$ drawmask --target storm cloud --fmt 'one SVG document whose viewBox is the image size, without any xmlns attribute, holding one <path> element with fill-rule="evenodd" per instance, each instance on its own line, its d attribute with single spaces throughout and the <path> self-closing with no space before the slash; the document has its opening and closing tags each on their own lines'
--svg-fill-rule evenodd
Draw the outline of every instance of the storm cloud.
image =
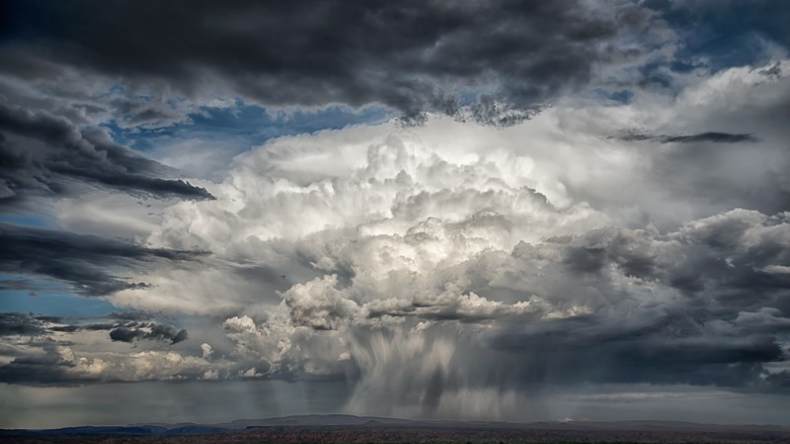
<svg viewBox="0 0 790 444">
<path fill-rule="evenodd" d="M 28 315 L 19 313 L 0 313 L 0 336 L 11 335 L 37 335 L 44 332 L 41 321 Z"/>
<path fill-rule="evenodd" d="M 187 338 L 187 331 L 183 329 L 178 330 L 171 326 L 152 323 L 145 323 L 131 322 L 116 327 L 109 331 L 109 336 L 113 341 L 130 342 L 143 339 L 168 341 L 173 344 L 183 341 Z"/>
<path fill-rule="evenodd" d="M 386 124 L 276 140 L 241 157 L 227 179 L 212 190 L 218 199 L 197 206 L 179 203 L 168 216 L 171 223 L 151 235 L 148 242 L 172 249 L 196 244 L 250 270 L 245 280 L 256 274 L 250 264 L 267 265 L 262 280 L 285 282 L 288 288 L 267 290 L 282 297 L 270 299 L 241 292 L 230 295 L 217 307 L 212 289 L 218 280 L 235 287 L 238 274 L 193 273 L 189 279 L 165 270 L 153 279 L 162 289 L 183 299 L 180 308 L 207 314 L 237 311 L 223 322 L 226 355 L 249 366 L 246 377 L 298 379 L 352 377 L 357 383 L 348 410 L 389 415 L 471 414 L 463 400 L 496 404 L 497 389 L 531 392 L 542 387 L 587 384 L 652 384 L 716 386 L 755 392 L 779 391 L 781 368 L 787 361 L 787 307 L 788 222 L 786 213 L 769 214 L 753 209 L 716 210 L 718 195 L 708 194 L 707 215 L 693 218 L 670 211 L 671 222 L 662 229 L 628 213 L 595 208 L 575 194 L 579 187 L 613 200 L 612 190 L 630 194 L 626 205 L 639 201 L 642 209 L 685 207 L 693 196 L 673 195 L 663 203 L 638 200 L 669 186 L 660 180 L 630 191 L 624 188 L 630 176 L 565 176 L 568 166 L 580 161 L 588 171 L 608 171 L 611 162 L 627 162 L 635 168 L 667 160 L 667 149 L 693 150 L 707 138 L 672 145 L 652 140 L 643 148 L 629 140 L 611 139 L 609 126 L 585 122 L 599 137 L 574 134 L 558 123 L 591 113 L 550 110 L 519 126 L 507 129 L 475 126 L 437 118 L 416 129 Z M 119 305 L 178 311 L 168 300 L 143 288 L 120 291 L 112 297 Z M 737 156 L 739 148 L 757 152 L 775 141 L 727 143 L 735 149 L 716 153 L 721 157 Z M 570 157 L 557 152 L 547 140 L 562 146 L 585 146 Z M 679 175 L 675 186 L 694 184 L 695 177 Z M 676 113 L 687 113 L 679 99 Z"/>
<path fill-rule="evenodd" d="M 102 336 L 121 343 L 129 343 L 145 340 L 163 344 L 169 347 L 187 339 L 187 331 L 166 323 L 148 319 L 144 314 L 132 313 L 137 320 L 119 320 L 122 316 L 113 315 L 107 318 L 85 319 L 71 319 L 49 316 L 38 316 L 20 313 L 0 313 L 0 334 L 4 339 L 0 354 L 6 362 L 0 369 L 0 378 L 7 383 L 42 385 L 55 384 L 66 384 L 145 379 L 160 379 L 164 377 L 158 372 L 146 375 L 146 367 L 153 365 L 166 365 L 169 359 L 171 364 L 181 356 L 171 351 L 141 353 L 119 361 L 117 353 L 98 351 L 93 358 L 87 358 L 83 355 L 87 350 L 80 350 L 80 338 Z M 82 355 L 76 359 L 75 353 Z"/>
<path fill-rule="evenodd" d="M 717 403 L 707 417 L 746 409 L 717 399 L 772 399 L 772 406 L 788 404 L 790 364 L 790 69 L 783 4 L 769 15 L 762 0 L 742 4 L 565 0 L 553 2 L 299 1 L 293 2 L 115 2 L 107 9 L 90 2 L 4 2 L 0 30 L 0 292 L 4 298 L 0 323 L 0 392 L 53 393 L 75 383 L 96 394 L 103 383 L 120 382 L 165 387 L 167 380 L 223 387 L 289 382 L 289 387 L 342 387 L 333 404 L 338 411 L 380 416 L 518 420 L 574 417 L 594 405 L 618 405 L 600 416 L 634 417 L 629 405 L 687 403 L 686 412 Z M 762 406 L 748 417 L 772 418 Z"/>
<path fill-rule="evenodd" d="M 5 68 L 11 75 L 46 79 L 58 75 L 59 68 L 74 67 L 122 79 L 132 84 L 162 84 L 188 97 L 208 93 L 215 89 L 267 105 L 294 106 L 321 106 L 337 102 L 358 107 L 376 102 L 396 109 L 408 119 L 417 119 L 424 110 L 458 114 L 462 106 L 471 105 L 468 117 L 489 123 L 512 123 L 551 103 L 559 93 L 587 85 L 597 65 L 637 56 L 637 50 L 619 41 L 625 34 L 646 31 L 652 22 L 651 11 L 632 5 L 581 2 L 573 0 L 545 3 L 499 2 L 495 5 L 475 2 L 452 3 L 437 1 L 343 3 L 308 0 L 288 3 L 239 1 L 226 4 L 179 2 L 165 4 L 121 2 L 99 14 L 87 13 L 95 8 L 87 1 L 53 6 L 38 2 L 13 2 L 6 6 L 5 51 L 16 59 Z M 135 113 L 137 119 L 157 118 L 158 111 L 151 109 Z M 118 30 L 130 32 L 145 28 L 132 39 L 122 38 Z M 33 47 L 43 58 L 32 56 Z"/>
<path fill-rule="evenodd" d="M 692 135 L 660 135 L 656 136 L 643 134 L 630 134 L 622 137 L 623 140 L 631 141 L 656 140 L 662 143 L 699 143 L 703 142 L 718 143 L 730 143 L 753 142 L 758 141 L 752 134 L 737 134 L 717 132 L 706 132 Z"/>
<path fill-rule="evenodd" d="M 107 135 L 100 131 L 81 130 L 64 118 L 55 116 L 44 111 L 33 112 L 23 108 L 1 105 L 0 110 L 0 199 L 0 204 L 23 203 L 26 197 L 35 196 L 63 195 L 75 192 L 74 182 L 82 181 L 141 195 L 195 199 L 208 199 L 212 197 L 204 188 L 196 187 L 182 180 L 164 179 L 155 176 L 173 172 L 166 167 L 113 142 Z"/>
<path fill-rule="evenodd" d="M 74 291 L 87 296 L 95 296 L 106 295 L 121 289 L 147 286 L 144 282 L 132 282 L 116 273 L 120 270 L 149 266 L 165 261 L 173 262 L 194 260 L 200 257 L 202 253 L 198 252 L 147 248 L 119 241 L 90 236 L 79 235 L 52 230 L 22 227 L 0 223 L 0 241 L 4 246 L 0 256 L 0 271 L 5 273 L 30 274 L 56 279 L 71 285 Z"/>
</svg>

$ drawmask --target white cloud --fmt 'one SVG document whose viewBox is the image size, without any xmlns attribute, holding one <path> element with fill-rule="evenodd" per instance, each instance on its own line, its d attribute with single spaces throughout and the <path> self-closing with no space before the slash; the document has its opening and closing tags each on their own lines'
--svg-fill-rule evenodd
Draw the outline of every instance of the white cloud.
<svg viewBox="0 0 790 444">
<path fill-rule="evenodd" d="M 790 90 L 787 61 L 778 71 L 732 69 L 689 85 L 675 100 L 642 91 L 631 105 L 559 105 L 511 128 L 493 128 L 436 116 L 420 127 L 402 127 L 395 123 L 358 126 L 278 139 L 236 158 L 222 183 L 203 183 L 217 200 L 177 203 L 165 209 L 145 242 L 150 247 L 205 250 L 212 253 L 198 264 L 159 269 L 131 276 L 152 286 L 119 291 L 110 298 L 117 306 L 222 320 L 223 337 L 201 345 L 201 357 L 141 352 L 121 370 L 106 370 L 123 378 L 230 377 L 349 377 L 358 382 L 348 409 L 367 412 L 391 397 L 400 396 L 383 415 L 420 412 L 466 416 L 510 410 L 521 394 L 494 392 L 484 381 L 508 377 L 496 362 L 526 363 L 483 359 L 500 334 L 556 336 L 568 334 L 556 347 L 616 338 L 633 330 L 649 335 L 671 325 L 683 334 L 731 336 L 785 323 L 779 312 L 762 310 L 772 302 L 770 293 L 737 303 L 717 298 L 741 291 L 739 280 L 758 272 L 782 278 L 786 258 L 769 246 L 790 247 L 786 217 L 769 212 L 785 191 L 776 169 L 789 162 L 782 150 L 786 129 L 764 124 L 766 116 Z M 752 134 L 742 143 L 666 142 L 667 138 L 708 133 Z M 671 316 L 683 311 L 690 295 L 702 298 L 699 309 L 712 317 L 692 328 Z M 558 333 L 563 321 L 595 323 Z M 755 199 L 749 190 L 757 182 L 766 193 Z M 726 305 L 730 318 L 716 319 Z M 61 211 L 66 219 L 75 218 L 74 211 Z M 694 347 L 708 346 L 695 335 Z M 757 160 L 742 165 L 745 155 Z M 151 226 L 129 224 L 139 231 Z M 637 133 L 641 140 L 621 136 Z"/>
</svg>

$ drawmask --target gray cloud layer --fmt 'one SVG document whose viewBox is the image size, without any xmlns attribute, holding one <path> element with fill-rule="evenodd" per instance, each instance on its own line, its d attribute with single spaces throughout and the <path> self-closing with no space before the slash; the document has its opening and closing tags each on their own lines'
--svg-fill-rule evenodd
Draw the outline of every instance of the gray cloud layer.
<svg viewBox="0 0 790 444">
<path fill-rule="evenodd" d="M 28 228 L 4 224 L 0 224 L 0 242 L 4 247 L 0 253 L 0 271 L 7 273 L 32 274 L 57 279 L 70 284 L 75 292 L 88 296 L 106 295 L 121 289 L 145 286 L 143 282 L 132 282 L 116 274 L 113 270 L 121 269 L 123 273 L 137 267 L 149 266 L 166 261 L 170 262 L 189 261 L 200 257 L 201 253 L 197 252 L 147 248 L 118 241 L 51 230 Z M 18 282 L 17 289 L 25 287 L 24 282 Z"/>
<path fill-rule="evenodd" d="M 655 140 L 661 143 L 726 143 L 757 142 L 756 138 L 750 134 L 737 134 L 718 132 L 706 132 L 692 135 L 658 135 L 636 134 L 630 134 L 622 137 L 622 140 L 631 141 Z"/>
<path fill-rule="evenodd" d="M 57 75 L 59 64 L 136 83 L 163 84 L 185 95 L 203 94 L 214 87 L 269 105 L 384 104 L 402 112 L 408 118 L 415 118 L 423 111 L 440 111 L 454 114 L 472 97 L 471 117 L 481 121 L 505 123 L 550 103 L 557 94 L 589 83 L 597 64 L 639 57 L 642 50 L 618 40 L 629 33 L 642 32 L 644 38 L 652 17 L 650 12 L 634 5 L 605 2 L 562 1 L 530 3 L 507 1 L 492 4 L 473 2 L 414 1 L 345 3 L 307 0 L 287 3 L 238 1 L 221 4 L 182 2 L 154 3 L 120 2 L 97 15 L 90 1 L 54 5 L 37 2 L 13 2 L 7 5 L 6 52 L 14 54 L 15 62 L 5 68 L 11 75 L 44 79 Z M 134 113 L 140 121 L 168 117 L 151 107 Z M 119 37 L 135 31 L 135 39 Z M 44 55 L 42 60 L 33 55 L 33 50 Z"/>
<path fill-rule="evenodd" d="M 104 320 L 74 323 L 58 317 L 38 316 L 16 313 L 0 313 L 0 337 L 5 338 L 0 351 L 8 362 L 0 368 L 0 380 L 7 383 L 34 384 L 69 384 L 79 382 L 93 382 L 123 379 L 123 369 L 117 371 L 112 375 L 105 374 L 106 365 L 101 358 L 88 361 L 84 358 L 76 359 L 71 347 L 76 346 L 73 340 L 85 334 L 100 333 L 113 341 L 128 343 L 144 340 L 153 341 L 174 345 L 187 339 L 187 331 L 167 324 L 148 320 L 119 320 L 117 315 Z M 113 352 L 103 355 L 106 359 L 112 359 Z M 143 352 L 141 361 L 151 355 Z"/>
<path fill-rule="evenodd" d="M 113 341 L 130 342 L 143 339 L 168 341 L 173 344 L 183 341 L 187 338 L 187 331 L 183 329 L 178 330 L 171 326 L 152 323 L 129 322 L 114 328 L 108 334 Z"/>
<path fill-rule="evenodd" d="M 203 188 L 194 186 L 182 180 L 171 180 L 155 177 L 170 172 L 168 168 L 115 143 L 104 132 L 82 130 L 64 118 L 55 116 L 45 111 L 32 111 L 15 106 L 0 105 L 0 204 L 23 203 L 25 198 L 37 195 L 49 196 L 67 194 L 73 191 L 75 181 L 83 181 L 132 193 L 162 197 L 172 196 L 191 199 L 207 199 L 213 197 Z"/>
</svg>

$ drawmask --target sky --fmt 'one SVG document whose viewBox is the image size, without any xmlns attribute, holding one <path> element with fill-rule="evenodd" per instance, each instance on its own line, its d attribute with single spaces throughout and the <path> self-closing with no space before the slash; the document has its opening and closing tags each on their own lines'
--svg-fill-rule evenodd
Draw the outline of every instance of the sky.
<svg viewBox="0 0 790 444">
<path fill-rule="evenodd" d="M 431 1 L 115 2 L 9 0 L 0 4 L 0 427 L 42 428 L 74 425 L 180 421 L 214 422 L 292 414 L 335 413 L 400 417 L 518 421 L 655 419 L 790 425 L 790 283 L 790 3 L 777 0 Z"/>
</svg>

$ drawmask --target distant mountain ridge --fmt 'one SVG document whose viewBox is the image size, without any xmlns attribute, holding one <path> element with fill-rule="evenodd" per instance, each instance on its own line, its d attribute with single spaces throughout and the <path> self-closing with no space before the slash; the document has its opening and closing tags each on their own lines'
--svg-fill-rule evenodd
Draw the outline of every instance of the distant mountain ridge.
<svg viewBox="0 0 790 444">
<path fill-rule="evenodd" d="M 430 420 L 416 420 L 397 418 L 347 415 L 343 414 L 330 414 L 326 415 L 298 415 L 257 419 L 244 419 L 223 423 L 212 424 L 178 423 L 172 424 L 160 423 L 135 424 L 124 426 L 85 426 L 48 429 L 0 429 L 0 436 L 96 436 L 101 435 L 142 436 L 159 435 L 164 436 L 210 434 L 218 434 L 251 429 L 288 427 L 315 428 L 327 427 L 332 428 L 344 427 L 357 428 L 418 428 L 441 429 L 546 430 L 609 431 L 647 431 L 700 432 L 767 432 L 790 433 L 790 427 L 771 425 L 731 425 L 709 424 L 675 421 L 642 420 L 620 421 L 549 421 L 525 423 L 490 421 Z"/>
</svg>

